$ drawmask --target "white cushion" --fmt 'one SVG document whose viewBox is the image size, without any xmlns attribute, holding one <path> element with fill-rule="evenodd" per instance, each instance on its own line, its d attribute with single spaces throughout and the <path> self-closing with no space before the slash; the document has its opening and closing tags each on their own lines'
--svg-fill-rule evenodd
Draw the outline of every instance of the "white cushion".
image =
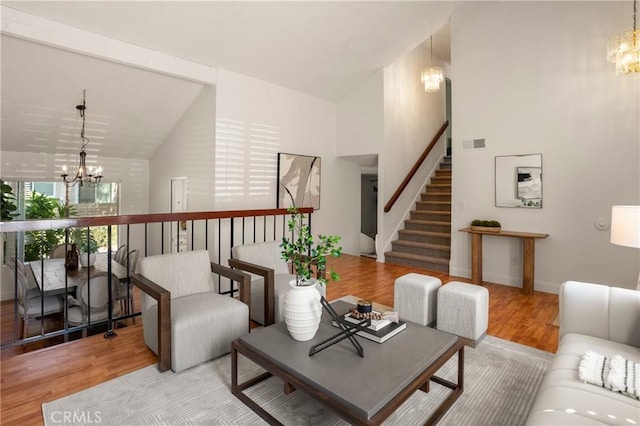
<svg viewBox="0 0 640 426">
<path fill-rule="evenodd" d="M 138 270 L 140 274 L 153 281 L 171 292 L 171 299 L 186 295 L 200 292 L 215 291 L 214 278 L 211 268 L 208 250 L 198 250 L 146 257 L 141 260 L 138 265 Z M 156 304 L 156 300 L 143 293 L 143 311 Z"/>
<path fill-rule="evenodd" d="M 232 247 L 232 258 L 269 268 L 274 270 L 275 274 L 289 274 L 289 268 L 286 262 L 282 257 L 282 249 L 280 246 L 280 241 L 266 242 L 240 245 Z"/>
<path fill-rule="evenodd" d="M 619 354 L 635 362 L 640 362 L 640 349 L 596 337 L 570 333 L 562 337 L 552 364 L 538 392 L 527 421 L 527 425 L 556 424 L 580 425 L 595 424 L 630 424 L 627 419 L 637 422 L 640 411 L 640 401 L 618 393 L 579 380 L 579 364 L 587 349 L 608 356 Z"/>
<path fill-rule="evenodd" d="M 232 342 L 249 331 L 249 309 L 247 305 L 233 298 L 209 291 L 185 296 L 171 300 L 171 320 L 172 324 L 171 343 L 171 369 L 175 372 L 180 371 L 230 352 Z M 158 354 L 157 327 L 157 305 L 143 312 L 143 332 L 145 342 L 154 353 Z"/>
<path fill-rule="evenodd" d="M 414 273 L 410 273 L 397 278 L 394 285 L 394 310 L 398 312 L 399 317 L 403 320 L 413 322 L 425 326 L 435 322 L 437 309 L 437 293 L 442 284 L 440 279 L 426 275 Z"/>
<path fill-rule="evenodd" d="M 484 287 L 477 285 L 453 281 L 440 288 L 438 292 L 437 329 L 464 337 L 473 340 L 478 340 L 486 331 L 488 327 L 488 319 L 489 297 L 488 290 Z"/>
</svg>

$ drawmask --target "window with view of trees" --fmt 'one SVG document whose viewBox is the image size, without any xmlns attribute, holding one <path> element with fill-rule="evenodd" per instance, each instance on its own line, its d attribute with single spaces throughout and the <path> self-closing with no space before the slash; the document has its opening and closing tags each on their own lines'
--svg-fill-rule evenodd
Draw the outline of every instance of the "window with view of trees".
<svg viewBox="0 0 640 426">
<path fill-rule="evenodd" d="M 78 217 L 118 215 L 118 199 L 119 183 L 101 183 L 92 187 L 75 185 L 68 190 L 62 182 L 4 182 L 13 189 L 14 201 L 17 207 L 14 220 L 27 219 L 40 219 L 64 217 L 68 214 L 71 217 Z M 18 235 L 16 242 L 20 252 L 24 254 L 24 260 L 28 261 L 48 256 L 51 251 L 57 244 L 64 244 L 66 237 L 64 229 L 26 232 L 22 235 Z M 106 227 L 91 227 L 90 232 L 92 237 L 98 244 L 99 250 L 106 250 L 108 244 Z M 113 227 L 112 232 L 112 249 L 118 249 L 117 227 Z M 74 243 L 73 237 L 77 232 L 69 232 L 70 242 Z M 67 195 L 69 203 L 67 211 Z"/>
</svg>

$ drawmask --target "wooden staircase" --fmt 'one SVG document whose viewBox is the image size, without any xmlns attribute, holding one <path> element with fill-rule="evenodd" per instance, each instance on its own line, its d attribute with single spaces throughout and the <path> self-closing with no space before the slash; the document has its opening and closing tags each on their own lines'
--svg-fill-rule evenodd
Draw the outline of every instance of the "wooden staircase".
<svg viewBox="0 0 640 426">
<path fill-rule="evenodd" d="M 421 200 L 416 202 L 416 208 L 410 212 L 410 218 L 405 221 L 405 229 L 399 230 L 399 239 L 392 242 L 392 250 L 385 253 L 385 262 L 390 263 L 449 273 L 451 230 L 451 157 L 445 157 L 421 196 Z"/>
</svg>

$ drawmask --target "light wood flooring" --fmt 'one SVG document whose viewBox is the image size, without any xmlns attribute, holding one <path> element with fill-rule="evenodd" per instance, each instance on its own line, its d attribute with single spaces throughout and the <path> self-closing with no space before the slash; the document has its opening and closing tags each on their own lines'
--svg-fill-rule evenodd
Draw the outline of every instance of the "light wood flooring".
<svg viewBox="0 0 640 426">
<path fill-rule="evenodd" d="M 47 347 L 41 343 L 2 349 L 0 373 L 0 425 L 38 425 L 43 423 L 41 404 L 82 390 L 155 363 L 157 358 L 143 343 L 141 319 L 133 325 L 130 320 L 126 327 L 117 329 L 117 338 L 105 339 L 99 334 L 78 340 Z M 558 327 L 551 325 L 558 311 L 558 295 L 536 292 L 529 296 L 524 296 L 519 288 L 485 283 L 490 295 L 490 313 L 488 334 L 554 353 L 557 348 Z M 330 264 L 341 276 L 339 283 L 330 283 L 327 290 L 329 300 L 351 294 L 378 302 L 384 305 L 393 306 L 393 286 L 396 278 L 410 272 L 424 273 L 438 277 L 444 284 L 452 280 L 469 281 L 442 273 L 380 263 L 368 258 L 345 255 L 339 259 L 331 259 Z M 10 306 L 3 302 L 0 318 L 0 332 L 4 342 L 13 331 L 13 319 Z"/>
</svg>

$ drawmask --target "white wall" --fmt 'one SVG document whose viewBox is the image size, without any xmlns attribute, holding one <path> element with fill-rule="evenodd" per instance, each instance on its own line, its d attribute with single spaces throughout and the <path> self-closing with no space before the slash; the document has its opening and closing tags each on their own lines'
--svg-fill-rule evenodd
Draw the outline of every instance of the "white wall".
<svg viewBox="0 0 640 426">
<path fill-rule="evenodd" d="M 397 237 L 396 228 L 413 206 L 415 197 L 445 151 L 444 137 L 411 181 L 390 212 L 382 214 L 382 209 L 422 153 L 445 120 L 445 90 L 443 82 L 440 91 L 433 93 L 426 93 L 420 80 L 421 70 L 430 64 L 429 51 L 420 45 L 388 67 L 384 68 L 384 146 L 379 165 L 379 225 L 378 232 L 382 246 L 378 248 L 378 254 L 390 249 L 390 241 Z M 434 56 L 433 65 L 442 66 L 441 61 Z"/>
<path fill-rule="evenodd" d="M 536 242 L 535 289 L 556 293 L 563 280 L 580 280 L 634 288 L 639 270 L 638 250 L 609 244 L 609 231 L 598 231 L 593 223 L 600 218 L 610 219 L 611 206 L 615 204 L 640 204 L 640 132 L 638 124 L 640 115 L 640 74 L 615 77 L 614 65 L 605 61 L 607 37 L 630 27 L 631 2 L 470 2 L 457 9 L 452 18 L 453 134 L 453 194 L 451 275 L 470 277 L 470 236 L 456 230 L 468 225 L 474 217 L 500 220 L 504 229 L 549 233 L 550 238 Z M 494 157 L 499 155 L 543 153 L 543 209 L 494 208 Z M 485 241 L 484 280 L 521 286 L 521 248 L 519 240 L 487 237 Z M 486 137 L 486 150 L 460 151 L 460 141 Z M 517 265 L 510 262 L 515 255 Z"/>
<path fill-rule="evenodd" d="M 214 209 L 213 189 L 214 183 L 214 157 L 216 98 L 216 90 L 214 86 L 204 86 L 191 105 L 186 111 L 160 147 L 156 151 L 150 159 L 150 175 L 151 179 L 150 200 L 150 213 L 166 213 L 171 211 L 171 179 L 177 177 L 187 177 L 188 184 L 187 211 L 209 211 Z"/>
<path fill-rule="evenodd" d="M 150 213 L 171 213 L 171 179 L 187 177 L 186 211 L 196 212 L 214 210 L 214 160 L 216 87 L 212 86 L 204 86 L 160 147 L 156 151 L 150 159 Z M 161 249 L 160 241 L 161 237 L 160 224 L 154 224 L 149 227 L 149 254 L 160 254 Z M 197 222 L 196 227 L 194 248 L 204 248 L 204 222 Z M 169 246 L 174 247 L 175 241 L 170 241 L 176 231 L 173 226 L 165 227 L 164 242 L 164 251 L 169 252 Z M 187 244 L 191 248 L 191 232 L 187 232 L 188 239 Z"/>
<path fill-rule="evenodd" d="M 313 214 L 312 233 L 336 234 L 341 235 L 344 253 L 359 254 L 360 192 L 360 174 L 358 166 L 336 157 L 336 105 L 321 99 L 223 69 L 218 69 L 216 108 L 217 123 L 226 122 L 243 123 L 249 128 L 253 123 L 274 129 L 274 138 L 278 138 L 278 152 L 317 156 L 321 157 L 321 208 Z M 215 209 L 266 208 L 276 208 L 276 178 L 274 173 L 266 194 L 235 199 L 228 201 L 217 199 Z M 277 151 L 269 154 L 270 161 L 277 157 Z"/>
<path fill-rule="evenodd" d="M 384 73 L 381 69 L 337 102 L 337 147 L 336 152 L 338 156 L 381 154 L 384 141 Z"/>
</svg>

